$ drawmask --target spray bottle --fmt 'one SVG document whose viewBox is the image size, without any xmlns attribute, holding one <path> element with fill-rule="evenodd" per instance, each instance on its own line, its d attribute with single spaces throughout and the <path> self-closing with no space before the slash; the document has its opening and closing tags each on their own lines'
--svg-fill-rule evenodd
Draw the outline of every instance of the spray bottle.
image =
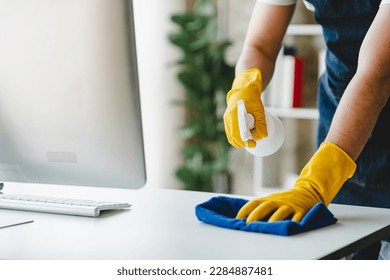
<svg viewBox="0 0 390 280">
<path fill-rule="evenodd" d="M 269 111 L 265 110 L 265 117 L 267 126 L 268 136 L 256 141 L 256 147 L 252 148 L 249 147 L 244 147 L 247 151 L 255 156 L 263 157 L 271 155 L 278 151 L 281 147 L 284 141 L 285 137 L 285 130 L 283 124 L 280 119 L 273 115 Z M 253 137 L 250 130 L 254 128 L 255 121 L 253 115 L 249 113 L 247 113 L 244 100 L 237 100 L 238 112 L 238 120 L 241 138 L 246 145 L 247 146 L 248 140 L 253 139 Z"/>
</svg>

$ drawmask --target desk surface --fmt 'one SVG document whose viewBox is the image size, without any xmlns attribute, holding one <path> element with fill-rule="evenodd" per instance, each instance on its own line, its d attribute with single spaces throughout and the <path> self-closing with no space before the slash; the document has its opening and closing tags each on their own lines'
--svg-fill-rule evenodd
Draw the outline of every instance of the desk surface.
<svg viewBox="0 0 390 280">
<path fill-rule="evenodd" d="M 7 210 L 0 210 L 0 217 L 34 219 L 33 223 L 0 229 L 0 259 L 89 259 L 93 260 L 100 259 L 108 260 L 131 259 L 143 260 L 182 259 L 222 259 L 252 259 L 284 260 L 293 259 L 305 260 L 314 259 L 337 259 L 386 236 L 390 236 L 390 209 L 385 209 L 338 205 L 330 205 L 330 209 L 339 221 L 334 225 L 309 232 L 287 237 L 239 231 L 215 227 L 198 221 L 194 213 L 195 206 L 217 194 L 145 187 L 139 190 L 128 190 L 80 187 L 10 184 L 5 186 L 3 193 L 13 193 L 17 192 L 50 196 L 126 201 L 131 202 L 133 206 L 131 210 L 104 213 L 98 218 L 92 218 Z"/>
</svg>

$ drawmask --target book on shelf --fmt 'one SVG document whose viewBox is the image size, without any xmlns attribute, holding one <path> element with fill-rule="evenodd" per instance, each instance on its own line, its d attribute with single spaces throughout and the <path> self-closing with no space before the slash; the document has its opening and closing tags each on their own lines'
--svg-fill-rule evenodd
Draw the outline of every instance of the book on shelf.
<svg viewBox="0 0 390 280">
<path fill-rule="evenodd" d="M 300 108 L 303 104 L 304 82 L 304 58 L 296 55 L 294 50 L 289 48 L 282 48 L 277 59 L 273 76 L 269 85 L 263 95 L 264 96 L 263 101 L 266 106 L 288 108 Z"/>
<path fill-rule="evenodd" d="M 324 73 L 326 69 L 326 51 L 327 50 L 323 49 L 319 51 L 318 56 L 318 77 L 320 77 L 322 73 Z"/>
<path fill-rule="evenodd" d="M 304 58 L 295 56 L 294 59 L 294 77 L 293 94 L 292 107 L 295 108 L 299 108 L 303 106 L 303 100 L 304 80 Z"/>
</svg>

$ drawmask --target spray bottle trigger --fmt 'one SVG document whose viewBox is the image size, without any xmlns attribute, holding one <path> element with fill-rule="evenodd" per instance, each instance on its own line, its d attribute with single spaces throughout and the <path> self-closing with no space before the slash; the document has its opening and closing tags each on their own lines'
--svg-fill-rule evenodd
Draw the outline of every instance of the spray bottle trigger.
<svg viewBox="0 0 390 280">
<path fill-rule="evenodd" d="M 248 140 L 253 140 L 253 135 L 249 130 L 254 128 L 254 124 L 255 122 L 254 118 L 252 114 L 247 113 L 244 100 L 238 100 L 237 103 L 238 121 L 240 133 L 241 138 L 247 148 L 248 144 Z"/>
</svg>

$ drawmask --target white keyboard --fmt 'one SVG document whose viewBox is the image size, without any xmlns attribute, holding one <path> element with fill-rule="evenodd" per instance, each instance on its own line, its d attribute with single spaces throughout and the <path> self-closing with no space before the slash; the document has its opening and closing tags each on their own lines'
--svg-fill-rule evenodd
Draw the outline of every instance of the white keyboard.
<svg viewBox="0 0 390 280">
<path fill-rule="evenodd" d="M 130 208 L 132 204 L 119 202 L 101 201 L 78 199 L 73 199 L 53 197 L 36 196 L 23 194 L 0 194 L 0 208 L 4 209 L 29 211 L 71 215 L 80 216 L 96 217 L 100 215 L 100 211 L 105 210 L 113 210 Z"/>
</svg>

